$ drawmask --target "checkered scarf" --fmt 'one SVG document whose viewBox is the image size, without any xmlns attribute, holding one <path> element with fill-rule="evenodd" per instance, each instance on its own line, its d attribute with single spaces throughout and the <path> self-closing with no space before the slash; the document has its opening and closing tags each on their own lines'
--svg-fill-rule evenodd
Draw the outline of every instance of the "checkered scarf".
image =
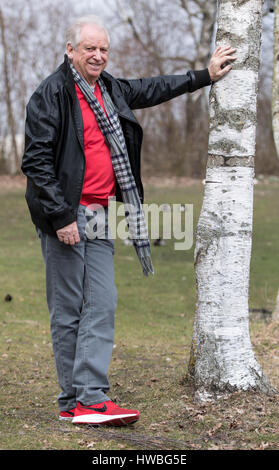
<svg viewBox="0 0 279 470">
<path fill-rule="evenodd" d="M 99 76 L 98 83 L 101 91 L 106 114 L 97 99 L 92 88 L 88 83 L 76 70 L 72 64 L 70 64 L 74 80 L 82 92 L 95 115 L 99 127 L 106 140 L 106 142 L 110 150 L 112 163 L 115 175 L 121 191 L 125 210 L 125 216 L 130 236 L 132 240 L 143 269 L 143 272 L 147 277 L 149 273 L 154 273 L 150 252 L 150 243 L 148 237 L 148 232 L 142 207 L 133 175 L 131 169 L 128 154 L 124 137 L 118 115 L 110 96 L 101 78 Z"/>
</svg>

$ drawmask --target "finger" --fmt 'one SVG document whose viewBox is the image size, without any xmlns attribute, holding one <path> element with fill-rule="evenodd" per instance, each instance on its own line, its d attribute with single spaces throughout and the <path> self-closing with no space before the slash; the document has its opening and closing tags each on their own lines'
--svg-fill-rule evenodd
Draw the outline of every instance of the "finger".
<svg viewBox="0 0 279 470">
<path fill-rule="evenodd" d="M 227 66 L 223 67 L 219 73 L 219 76 L 222 77 L 232 69 L 232 65 L 228 64 Z"/>
<path fill-rule="evenodd" d="M 226 46 L 228 45 L 224 46 L 220 45 L 216 48 L 215 53 L 219 54 L 218 53 L 220 54 L 224 51 L 229 49 L 231 46 Z"/>
<path fill-rule="evenodd" d="M 71 245 L 75 245 L 77 243 L 76 236 L 76 232 L 72 232 L 74 233 L 71 233 L 68 239 L 69 240 L 69 244 Z"/>
<path fill-rule="evenodd" d="M 79 232 L 77 227 L 75 227 L 72 232 L 71 234 L 74 239 L 76 242 L 80 241 Z"/>
<path fill-rule="evenodd" d="M 232 61 L 233 63 L 236 59 L 237 58 L 233 58 L 227 57 L 223 59 L 220 65 L 221 69 L 224 69 L 226 66 L 231 65 L 232 65 Z"/>
<path fill-rule="evenodd" d="M 224 51 L 220 52 L 219 56 L 221 57 L 228 56 L 232 56 L 230 55 L 236 52 L 236 49 L 234 48 L 229 48 L 231 49 L 222 50 Z"/>
<path fill-rule="evenodd" d="M 222 49 L 222 47 L 220 46 L 218 47 L 217 48 L 212 55 L 212 57 L 219 57 L 221 53 Z"/>
<path fill-rule="evenodd" d="M 222 46 L 219 45 L 215 50 L 214 53 L 215 54 L 222 49 Z"/>
<path fill-rule="evenodd" d="M 212 57 L 214 57 L 218 56 L 221 49 L 221 46 L 218 46 L 215 50 L 212 55 Z"/>
<path fill-rule="evenodd" d="M 220 46 L 222 50 L 223 51 L 233 48 L 231 45 L 222 45 L 224 46 Z"/>
<path fill-rule="evenodd" d="M 80 239 L 79 234 L 80 233 L 76 232 L 74 234 L 74 240 L 75 244 L 80 242 Z"/>
</svg>

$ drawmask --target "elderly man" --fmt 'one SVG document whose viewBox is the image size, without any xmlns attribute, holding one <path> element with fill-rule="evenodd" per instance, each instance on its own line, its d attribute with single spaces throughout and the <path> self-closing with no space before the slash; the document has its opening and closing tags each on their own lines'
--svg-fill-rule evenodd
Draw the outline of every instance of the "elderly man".
<svg viewBox="0 0 279 470">
<path fill-rule="evenodd" d="M 138 410 L 123 409 L 112 402 L 107 395 L 109 384 L 107 374 L 113 346 L 114 330 L 114 317 L 117 295 L 114 280 L 114 268 L 113 264 L 114 244 L 107 229 L 108 200 L 113 197 L 135 208 L 134 214 L 127 212 L 127 221 L 136 251 L 145 276 L 153 272 L 149 242 L 142 208 L 143 190 L 140 174 L 140 153 L 143 132 L 131 110 L 153 106 L 183 94 L 211 84 L 226 74 L 231 68 L 230 62 L 234 60 L 233 54 L 235 50 L 228 46 L 217 48 L 210 61 L 208 69 L 197 71 L 189 71 L 185 74 L 128 80 L 115 78 L 103 70 L 107 66 L 110 41 L 108 31 L 98 17 L 92 16 L 79 19 L 68 29 L 65 60 L 55 72 L 44 80 L 33 94 L 27 106 L 25 149 L 21 169 L 27 177 L 26 198 L 33 222 L 40 237 L 46 269 L 46 289 L 50 320 L 53 349 L 61 392 L 58 397 L 59 419 L 71 419 L 73 423 L 110 424 L 117 425 L 128 424 L 139 420 Z M 105 236 L 91 237 L 87 230 L 88 223 L 95 219 L 100 206 L 105 214 Z"/>
</svg>

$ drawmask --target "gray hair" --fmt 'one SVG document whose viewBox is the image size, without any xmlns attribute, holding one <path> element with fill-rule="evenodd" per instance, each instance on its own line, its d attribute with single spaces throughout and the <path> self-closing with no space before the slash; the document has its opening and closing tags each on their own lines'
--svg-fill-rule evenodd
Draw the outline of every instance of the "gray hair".
<svg viewBox="0 0 279 470">
<path fill-rule="evenodd" d="M 86 25 L 93 25 L 105 31 L 108 39 L 108 43 L 110 44 L 110 36 L 108 31 L 102 19 L 95 15 L 88 15 L 76 19 L 68 28 L 66 32 L 66 44 L 71 44 L 75 48 L 79 44 L 80 40 L 80 33 L 82 28 Z"/>
</svg>

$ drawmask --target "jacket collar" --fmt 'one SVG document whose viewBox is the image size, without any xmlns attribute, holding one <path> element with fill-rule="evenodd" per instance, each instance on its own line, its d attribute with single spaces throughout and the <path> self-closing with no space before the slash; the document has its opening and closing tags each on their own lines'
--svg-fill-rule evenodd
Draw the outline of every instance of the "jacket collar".
<svg viewBox="0 0 279 470">
<path fill-rule="evenodd" d="M 112 99 L 116 109 L 119 115 L 137 124 L 138 122 L 134 115 L 123 99 L 121 99 L 121 93 L 118 86 L 116 84 L 116 79 L 111 75 L 107 72 L 103 71 L 101 75 L 107 89 Z M 69 92 L 74 102 L 77 101 L 77 98 L 74 79 L 71 71 L 70 64 L 67 54 L 64 54 L 64 63 L 61 64 L 60 69 L 65 75 L 65 85 Z"/>
<path fill-rule="evenodd" d="M 66 53 L 64 56 L 64 62 L 61 66 L 61 70 L 64 72 L 65 76 L 65 85 L 73 99 L 77 98 L 76 97 L 75 87 L 75 83 L 73 77 L 70 66 L 70 62 Z"/>
</svg>

